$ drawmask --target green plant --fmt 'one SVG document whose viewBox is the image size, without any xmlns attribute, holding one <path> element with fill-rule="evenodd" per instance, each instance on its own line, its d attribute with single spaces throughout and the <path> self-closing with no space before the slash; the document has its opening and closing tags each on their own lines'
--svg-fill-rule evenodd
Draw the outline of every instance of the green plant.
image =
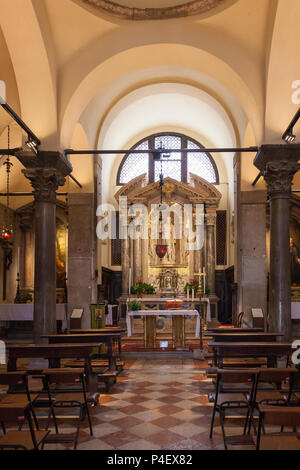
<svg viewBox="0 0 300 470">
<path fill-rule="evenodd" d="M 18 293 L 15 299 L 15 304 L 22 304 L 28 302 L 32 302 L 33 300 L 33 298 L 31 294 L 29 293 Z"/>
<path fill-rule="evenodd" d="M 128 307 L 129 311 L 136 311 L 141 310 L 142 306 L 141 303 L 135 300 L 128 302 Z"/>
<path fill-rule="evenodd" d="M 155 293 L 155 287 L 150 284 L 144 283 L 142 279 L 143 278 L 139 279 L 138 279 L 135 284 L 131 287 L 131 294 L 135 295 L 139 295 L 144 294 L 150 295 Z"/>
</svg>

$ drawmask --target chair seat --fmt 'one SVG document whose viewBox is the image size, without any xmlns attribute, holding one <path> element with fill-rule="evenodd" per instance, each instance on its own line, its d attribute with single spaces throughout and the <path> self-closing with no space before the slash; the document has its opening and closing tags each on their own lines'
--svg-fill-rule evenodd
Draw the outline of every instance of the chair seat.
<svg viewBox="0 0 300 470">
<path fill-rule="evenodd" d="M 0 402 L 2 404 L 10 404 L 15 403 L 19 405 L 22 404 L 26 405 L 28 403 L 28 399 L 26 394 L 6 394 Z M 34 402 L 39 396 L 39 394 L 31 394 L 30 397 L 31 397 L 31 401 Z"/>
<path fill-rule="evenodd" d="M 219 393 L 218 398 L 218 400 L 217 404 L 219 405 L 225 402 L 233 401 L 234 402 L 240 401 L 241 402 L 247 402 L 247 401 L 244 394 L 242 393 Z"/>
<path fill-rule="evenodd" d="M 296 435 L 285 435 L 281 433 L 276 435 L 262 435 L 260 443 L 260 450 L 300 450 L 300 441 Z"/>
<path fill-rule="evenodd" d="M 71 393 L 66 392 L 68 393 L 55 393 L 54 396 L 54 400 L 57 404 L 58 401 L 68 402 L 69 401 L 74 401 L 78 402 L 83 405 L 84 403 L 84 397 L 82 393 L 78 392 L 79 393 L 73 392 L 69 392 Z"/>
<path fill-rule="evenodd" d="M 277 390 L 261 390 L 257 392 L 256 398 L 256 402 L 260 402 L 263 400 L 285 400 L 285 396 L 288 395 L 284 393 Z"/>
<path fill-rule="evenodd" d="M 29 450 L 33 450 L 34 448 L 30 431 L 8 431 L 5 435 L 0 437 L 0 445 L 18 445 L 26 447 Z M 50 432 L 51 431 L 35 431 L 35 436 L 38 446 L 42 443 Z"/>
<path fill-rule="evenodd" d="M 67 443 L 74 442 L 76 438 L 76 433 L 60 433 L 56 434 L 49 434 L 46 438 L 44 442 L 46 444 L 50 444 Z"/>
</svg>

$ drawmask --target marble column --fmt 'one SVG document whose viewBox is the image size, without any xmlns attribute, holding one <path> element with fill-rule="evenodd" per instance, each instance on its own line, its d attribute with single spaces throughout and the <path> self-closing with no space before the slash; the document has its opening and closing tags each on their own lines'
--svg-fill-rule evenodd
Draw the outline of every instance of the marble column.
<svg viewBox="0 0 300 470">
<path fill-rule="evenodd" d="M 254 161 L 254 165 L 261 171 L 267 184 L 270 206 L 270 274 L 269 297 L 269 327 L 271 331 L 277 331 L 284 334 L 284 340 L 291 340 L 291 295 L 290 293 L 291 281 L 289 241 L 290 235 L 289 227 L 290 221 L 290 199 L 293 176 L 300 168 L 298 162 L 300 155 L 300 145 L 263 145 L 260 149 Z"/>
<path fill-rule="evenodd" d="M 22 270 L 19 266 L 21 278 L 21 285 L 25 290 L 29 290 L 33 289 L 33 261 L 32 232 L 34 217 L 34 211 L 29 211 L 31 212 L 21 213 L 20 226 L 23 233 L 23 250 L 22 257 L 23 261 L 22 266 Z"/>
<path fill-rule="evenodd" d="M 139 239 L 134 240 L 134 273 L 135 279 L 139 279 L 142 278 L 142 242 L 141 238 L 137 238 Z"/>
<path fill-rule="evenodd" d="M 20 152 L 17 156 L 20 161 L 27 169 L 22 170 L 25 177 L 29 179 L 33 188 L 33 192 L 35 201 L 35 262 L 34 285 L 34 341 L 37 345 L 42 342 L 41 335 L 55 333 L 56 331 L 56 192 L 59 186 L 64 185 L 66 176 L 72 171 L 72 167 L 66 158 L 58 152 L 42 151 L 36 155 L 29 152 Z"/>
<path fill-rule="evenodd" d="M 127 238 L 122 240 L 122 295 L 127 296 L 129 292 L 129 278 L 130 258 L 130 248 L 129 243 L 130 241 L 128 237 Z M 133 273 L 131 273 L 131 283 L 133 278 Z"/>
<path fill-rule="evenodd" d="M 206 266 L 207 282 L 207 286 L 209 290 L 209 295 L 211 296 L 215 295 L 215 279 L 216 257 L 215 235 L 216 215 L 216 208 L 207 207 L 206 210 L 205 220 L 206 240 Z"/>
</svg>

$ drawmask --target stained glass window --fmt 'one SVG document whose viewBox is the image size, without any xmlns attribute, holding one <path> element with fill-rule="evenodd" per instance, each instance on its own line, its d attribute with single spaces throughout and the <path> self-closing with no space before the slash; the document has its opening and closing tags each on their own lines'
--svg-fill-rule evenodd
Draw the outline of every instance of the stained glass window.
<svg viewBox="0 0 300 470">
<path fill-rule="evenodd" d="M 146 173 L 149 183 L 159 180 L 162 171 L 164 178 L 169 177 L 179 181 L 189 183 L 189 173 L 193 173 L 201 177 L 210 183 L 214 184 L 218 184 L 218 172 L 214 161 L 211 155 L 197 151 L 198 152 L 186 152 L 185 149 L 194 150 L 203 148 L 200 144 L 185 135 L 168 133 L 169 134 L 158 134 L 150 136 L 142 141 L 131 149 L 136 150 L 161 149 L 166 149 L 166 154 L 162 153 L 159 160 L 154 159 L 152 154 L 144 153 L 128 153 L 120 165 L 117 182 L 118 185 L 126 184 L 136 177 Z M 168 155 L 167 149 L 179 150 Z"/>
</svg>

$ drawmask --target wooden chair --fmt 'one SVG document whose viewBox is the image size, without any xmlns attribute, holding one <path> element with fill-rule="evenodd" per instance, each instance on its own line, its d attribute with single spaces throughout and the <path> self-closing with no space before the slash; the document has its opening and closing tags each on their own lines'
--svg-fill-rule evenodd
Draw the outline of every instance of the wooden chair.
<svg viewBox="0 0 300 470">
<path fill-rule="evenodd" d="M 255 427 L 253 417 L 255 411 L 258 410 L 260 405 L 272 405 L 285 406 L 289 404 L 291 400 L 295 381 L 295 377 L 298 372 L 297 368 L 262 368 L 258 372 L 251 412 L 248 431 L 250 434 L 251 422 L 253 425 L 255 431 Z M 284 386 L 287 382 L 288 387 Z"/>
<path fill-rule="evenodd" d="M 262 436 L 262 430 L 267 425 L 278 426 L 282 427 L 296 428 L 300 426 L 300 407 L 289 407 L 260 405 L 259 408 L 259 422 L 256 446 L 256 450 L 300 450 L 300 442 L 298 438 L 297 432 L 273 432 L 266 435 Z"/>
<path fill-rule="evenodd" d="M 39 450 L 43 443 L 50 431 L 41 431 L 39 430 L 35 431 L 32 421 L 30 407 L 28 404 L 24 406 L 14 403 L 6 404 L 0 403 L 0 420 L 4 425 L 4 435 L 0 439 L 0 450 L 16 449 L 29 450 Z M 27 421 L 29 426 L 29 431 L 19 431 L 11 430 L 7 431 L 7 424 L 11 424 L 16 425 Z"/>
<path fill-rule="evenodd" d="M 242 326 L 242 321 L 244 316 L 244 312 L 240 312 L 238 316 L 237 323 L 237 328 L 241 328 Z"/>
<path fill-rule="evenodd" d="M 17 371 L 19 372 L 0 372 L 0 385 L 8 387 L 7 393 L 1 398 L 0 404 L 7 404 L 14 403 L 17 405 L 22 405 L 24 406 L 28 404 L 34 420 L 37 429 L 39 429 L 38 421 L 35 414 L 34 409 L 34 404 L 40 394 L 36 393 L 31 394 L 29 391 L 28 382 L 28 376 L 26 372 L 22 371 L 23 372 Z"/>
<path fill-rule="evenodd" d="M 43 443 L 43 448 L 45 444 L 57 444 L 74 443 L 74 451 L 77 447 L 80 428 L 80 425 L 86 415 L 89 425 L 90 435 L 92 436 L 93 432 L 87 397 L 87 389 L 85 373 L 81 369 L 77 370 L 73 369 L 49 369 L 43 371 L 43 377 L 44 387 L 48 394 L 50 406 L 50 414 L 53 418 L 55 430 L 56 434 L 52 434 L 47 437 Z M 77 424 L 75 433 L 71 434 L 67 434 L 59 433 L 57 421 L 60 419 L 64 420 L 75 420 Z M 71 409 L 77 409 L 79 414 L 69 416 L 64 413 Z M 64 414 L 57 415 L 57 410 Z M 47 429 L 51 423 L 48 422 Z"/>
<path fill-rule="evenodd" d="M 255 390 L 257 373 L 257 369 L 241 370 L 228 370 L 218 369 L 217 372 L 216 389 L 210 431 L 210 438 L 212 438 L 215 418 L 216 413 L 219 413 L 225 450 L 227 450 L 227 439 L 225 433 L 224 423 L 226 410 L 244 409 L 246 412 L 243 436 L 246 434 L 248 420 L 251 413 L 251 408 Z M 246 391 L 250 391 L 250 395 L 248 399 L 245 396 Z M 243 442 L 246 443 L 246 437 Z"/>
</svg>

